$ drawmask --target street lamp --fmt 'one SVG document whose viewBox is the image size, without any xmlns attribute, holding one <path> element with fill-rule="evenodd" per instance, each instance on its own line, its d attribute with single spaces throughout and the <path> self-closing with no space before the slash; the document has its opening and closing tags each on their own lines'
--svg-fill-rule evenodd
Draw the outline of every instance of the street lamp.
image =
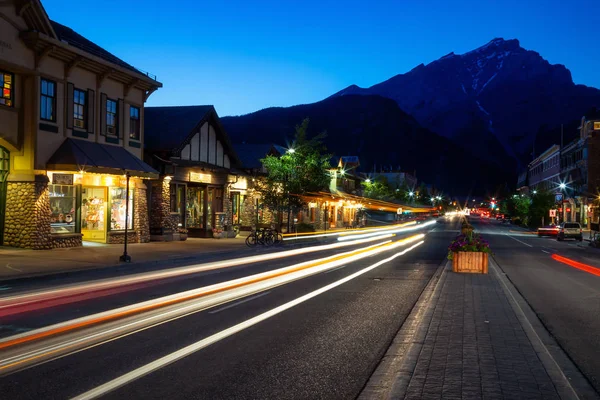
<svg viewBox="0 0 600 400">
<path fill-rule="evenodd" d="M 537 194 L 537 190 L 534 190 L 533 193 L 534 195 Z"/>
<path fill-rule="evenodd" d="M 559 186 L 560 189 L 563 190 L 566 188 L 566 184 L 564 183 L 560 183 Z"/>
<path fill-rule="evenodd" d="M 414 192 L 411 191 L 408 193 L 409 197 L 413 197 L 414 193 Z"/>
<path fill-rule="evenodd" d="M 371 181 L 368 177 L 365 181 L 367 184 L 371 183 Z"/>
<path fill-rule="evenodd" d="M 128 238 L 129 212 L 129 196 L 130 178 L 130 174 L 127 170 L 125 174 L 126 180 L 126 196 L 125 219 L 125 225 L 124 248 L 124 253 L 120 256 L 119 260 L 122 262 L 129 263 L 131 262 L 131 257 L 127 254 Z"/>
<path fill-rule="evenodd" d="M 286 151 L 291 154 L 295 153 L 295 149 L 293 148 L 291 148 Z"/>
</svg>

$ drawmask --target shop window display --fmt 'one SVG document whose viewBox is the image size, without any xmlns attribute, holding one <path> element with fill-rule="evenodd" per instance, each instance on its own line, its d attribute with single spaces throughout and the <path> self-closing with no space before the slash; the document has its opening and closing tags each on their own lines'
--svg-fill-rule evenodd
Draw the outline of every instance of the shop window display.
<svg viewBox="0 0 600 400">
<path fill-rule="evenodd" d="M 74 233 L 76 225 L 76 215 L 75 211 L 76 205 L 76 191 L 74 186 L 68 185 L 49 185 L 49 191 L 51 214 L 51 233 Z"/>
<path fill-rule="evenodd" d="M 82 204 L 81 209 L 82 229 L 92 231 L 104 231 L 105 227 L 105 193 L 104 188 L 83 188 L 82 193 Z"/>
<path fill-rule="evenodd" d="M 126 210 L 126 188 L 110 188 L 110 230 L 125 230 Z M 130 190 L 129 197 L 129 211 L 127 221 L 127 229 L 133 229 L 133 190 Z"/>
<path fill-rule="evenodd" d="M 203 208 L 204 200 L 204 188 L 196 187 L 187 187 L 186 206 L 186 222 L 187 228 L 204 228 L 204 206 Z"/>
</svg>

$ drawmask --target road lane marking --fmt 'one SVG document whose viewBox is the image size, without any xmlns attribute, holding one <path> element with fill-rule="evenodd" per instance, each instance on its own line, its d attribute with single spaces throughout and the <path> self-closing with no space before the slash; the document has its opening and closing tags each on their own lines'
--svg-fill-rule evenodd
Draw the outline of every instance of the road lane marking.
<svg viewBox="0 0 600 400">
<path fill-rule="evenodd" d="M 241 300 L 236 302 L 234 302 L 226 306 L 210 311 L 209 310 L 209 314 L 215 314 L 228 309 L 236 306 L 256 299 L 264 296 L 270 293 L 270 291 L 267 291 Z"/>
<path fill-rule="evenodd" d="M 540 250 L 543 252 L 548 254 L 552 254 L 551 253 L 545 250 Z"/>
<path fill-rule="evenodd" d="M 525 245 L 529 247 L 533 247 L 533 246 L 522 241 L 511 236 L 507 234 L 504 234 L 514 240 L 516 240 L 516 241 Z"/>
<path fill-rule="evenodd" d="M 595 267 L 572 260 L 554 253 L 551 257 L 556 261 L 560 262 L 580 270 L 584 271 L 593 275 L 600 276 L 600 269 Z"/>
<path fill-rule="evenodd" d="M 10 264 L 6 264 L 6 268 L 7 268 L 14 271 L 21 272 L 23 271 L 19 269 L 14 267 L 11 267 Z"/>
<path fill-rule="evenodd" d="M 343 265 L 341 266 L 327 271 L 324 273 L 330 273 L 341 269 L 346 267 L 348 265 Z"/>
<path fill-rule="evenodd" d="M 72 400 L 85 400 L 97 398 L 115 390 L 153 372 L 169 365 L 177 361 L 224 339 L 272 317 L 295 306 L 326 292 L 397 258 L 409 252 L 425 242 L 421 241 L 406 249 L 348 276 L 277 307 L 201 340 L 129 372 L 121 376 L 73 398 Z"/>
</svg>

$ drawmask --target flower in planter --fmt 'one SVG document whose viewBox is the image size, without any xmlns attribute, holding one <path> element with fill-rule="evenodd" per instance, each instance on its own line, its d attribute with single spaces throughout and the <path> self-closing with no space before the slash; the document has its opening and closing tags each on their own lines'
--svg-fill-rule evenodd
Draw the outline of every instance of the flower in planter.
<svg viewBox="0 0 600 400">
<path fill-rule="evenodd" d="M 220 234 L 224 231 L 221 229 L 217 228 L 213 228 L 212 230 L 213 234 Z"/>
<path fill-rule="evenodd" d="M 472 231 L 466 234 L 462 234 L 458 235 L 448 248 L 448 259 L 452 261 L 454 253 L 459 252 L 477 252 L 492 253 L 488 241 L 484 239 L 480 235 L 476 234 L 475 235 Z"/>
<path fill-rule="evenodd" d="M 188 230 L 184 228 L 178 228 L 178 233 L 183 234 L 187 234 L 188 232 Z"/>
</svg>

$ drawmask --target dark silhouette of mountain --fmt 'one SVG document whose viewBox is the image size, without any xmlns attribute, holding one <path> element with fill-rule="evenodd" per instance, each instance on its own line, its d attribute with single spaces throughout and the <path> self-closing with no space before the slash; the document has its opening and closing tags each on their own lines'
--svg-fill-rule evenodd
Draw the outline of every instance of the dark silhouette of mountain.
<svg viewBox="0 0 600 400">
<path fill-rule="evenodd" d="M 481 192 L 500 183 L 514 184 L 516 176 L 502 168 L 487 161 L 475 157 L 450 140 L 422 127 L 413 117 L 407 114 L 392 100 L 377 96 L 348 95 L 330 98 L 316 103 L 283 108 L 273 107 L 242 116 L 221 118 L 222 122 L 233 143 L 272 143 L 288 145 L 293 137 L 296 125 L 300 124 L 304 118 L 309 118 L 309 136 L 325 131 L 327 148 L 337 156 L 352 155 L 359 156 L 362 171 L 369 172 L 373 170 L 373 165 L 399 167 L 404 171 L 411 172 L 416 171 L 418 180 L 433 184 L 451 194 L 467 194 L 473 190 Z M 496 147 L 500 145 L 490 136 L 490 143 Z"/>
<path fill-rule="evenodd" d="M 396 101 L 401 109 L 415 117 L 421 125 L 452 140 L 474 153 L 502 165 L 508 156 L 524 164 L 530 161 L 537 135 L 547 131 L 554 131 L 562 125 L 580 119 L 584 112 L 593 107 L 600 106 L 600 90 L 573 83 L 570 71 L 564 65 L 552 65 L 536 52 L 523 49 L 517 40 L 495 39 L 482 47 L 461 55 L 451 53 L 427 65 L 422 64 L 407 73 L 398 75 L 366 89 L 353 85 L 333 95 L 337 97 L 351 94 L 380 95 Z M 501 144 L 501 148 L 493 147 L 494 138 Z"/>
</svg>

